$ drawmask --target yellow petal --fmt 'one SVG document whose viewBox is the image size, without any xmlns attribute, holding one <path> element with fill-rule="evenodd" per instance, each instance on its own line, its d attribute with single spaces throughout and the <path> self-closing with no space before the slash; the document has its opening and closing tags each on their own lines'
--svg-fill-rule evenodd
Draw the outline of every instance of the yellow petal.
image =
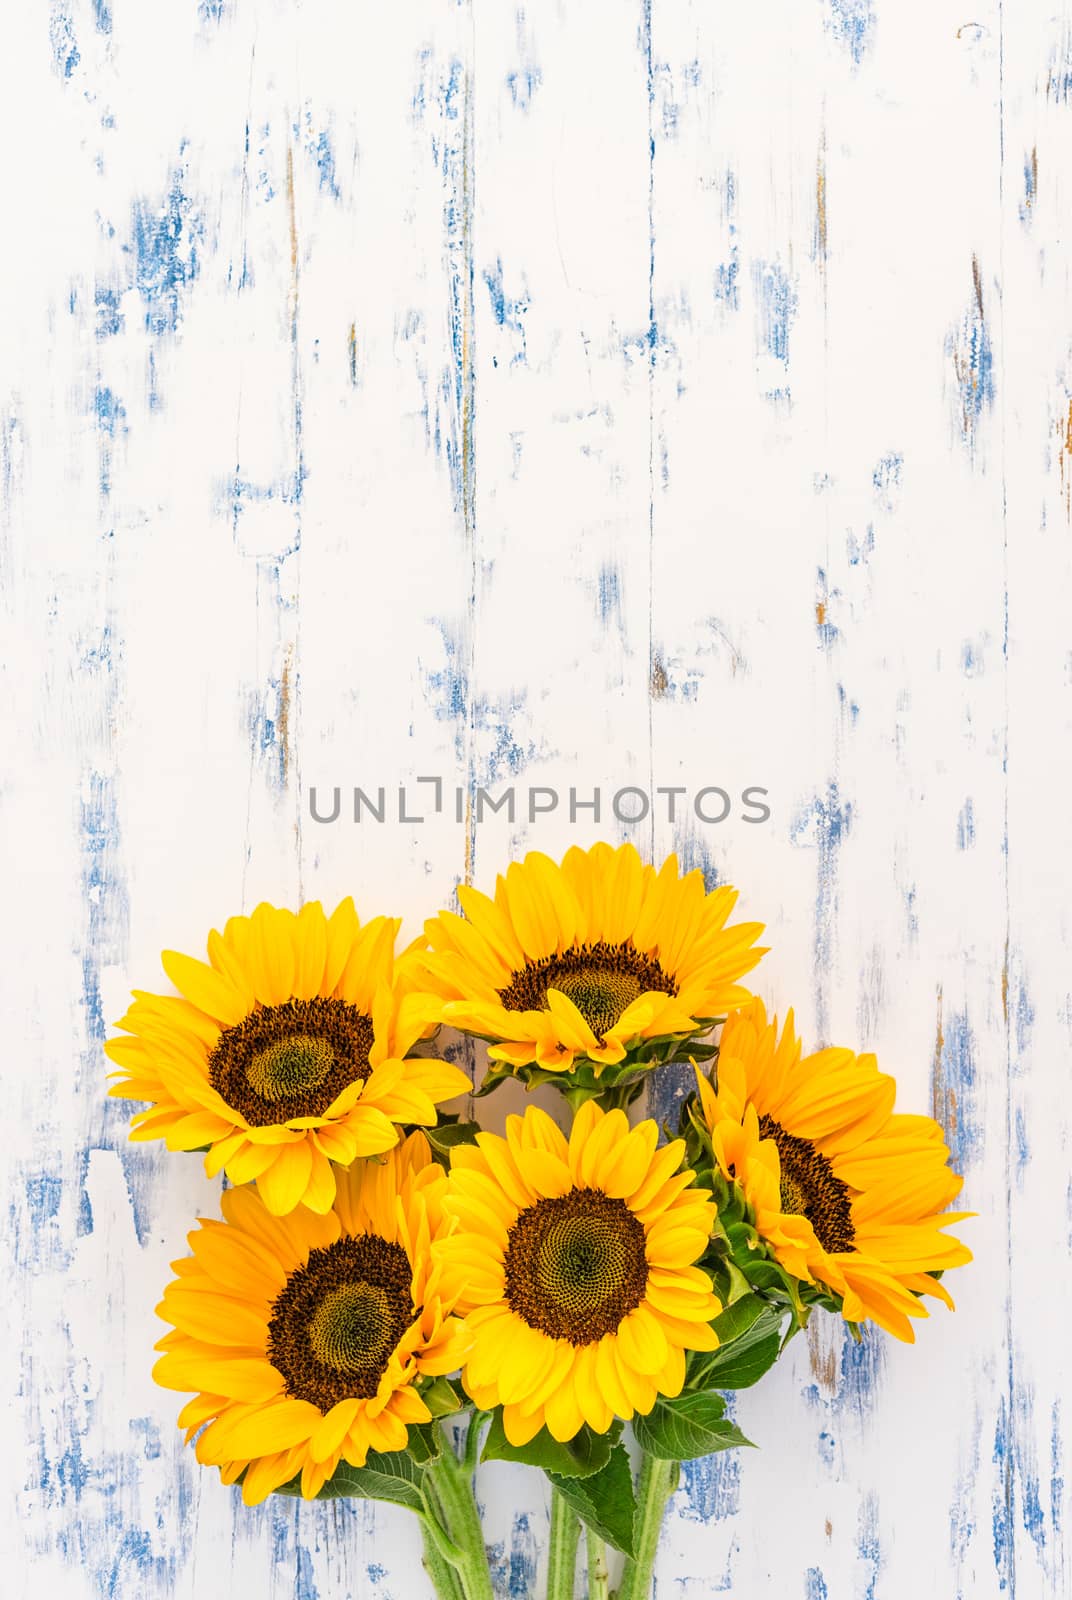
<svg viewBox="0 0 1072 1600">
<path fill-rule="evenodd" d="M 265 1348 L 267 1340 L 267 1319 L 265 1314 L 235 1298 L 182 1287 L 172 1284 L 165 1291 L 161 1307 L 163 1317 L 194 1337 L 215 1345 Z"/>
<path fill-rule="evenodd" d="M 223 1448 L 230 1457 L 251 1457 L 270 1454 L 307 1441 L 323 1418 L 318 1408 L 308 1402 L 287 1398 L 258 1407 L 254 1412 L 232 1420 L 228 1416 L 214 1424 L 216 1449 Z"/>
<path fill-rule="evenodd" d="M 289 1213 L 303 1200 L 312 1170 L 312 1148 L 304 1138 L 301 1142 L 282 1147 L 275 1161 L 257 1179 L 258 1191 L 268 1211 L 275 1216 L 283 1216 Z"/>
<path fill-rule="evenodd" d="M 296 943 L 296 960 L 294 978 L 294 993 L 297 998 L 307 999 L 319 996 L 325 972 L 328 943 L 327 923 L 321 903 L 313 900 L 302 906 L 297 918 Z"/>
<path fill-rule="evenodd" d="M 325 1461 L 339 1450 L 362 1404 L 360 1399 L 352 1398 L 338 1402 L 322 1419 L 311 1434 L 309 1448 L 313 1460 L 319 1463 Z"/>
<path fill-rule="evenodd" d="M 210 966 L 178 952 L 167 950 L 162 953 L 162 964 L 167 975 L 175 985 L 192 1003 L 209 1016 L 225 1025 L 236 1025 L 246 1016 L 247 1008 L 244 998 L 231 984 Z"/>
</svg>

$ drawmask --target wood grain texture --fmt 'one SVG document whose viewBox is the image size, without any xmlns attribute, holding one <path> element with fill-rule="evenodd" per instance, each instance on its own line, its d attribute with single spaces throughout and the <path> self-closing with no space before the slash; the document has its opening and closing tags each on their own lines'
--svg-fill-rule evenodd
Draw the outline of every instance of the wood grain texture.
<svg viewBox="0 0 1072 1600">
<path fill-rule="evenodd" d="M 409 933 L 465 879 L 487 885 L 512 852 L 615 836 L 735 882 L 772 939 L 756 985 L 817 1042 L 858 1043 L 898 1075 L 904 1109 L 935 1110 L 964 1172 L 976 1260 L 908 1349 L 874 1338 L 857 1349 L 828 1321 L 735 1410 L 759 1450 L 689 1465 L 659 1548 L 658 1595 L 829 1600 L 1064 1600 L 1068 1596 L 1069 978 L 1072 403 L 1069 260 L 1072 17 L 1066 0 L 959 8 L 946 0 L 774 0 L 752 7 L 679 0 L 340 7 L 322 0 L 41 0 L 5 16 L 0 67 L 6 242 L 0 316 L 0 450 L 6 959 L 9 1372 L 5 1594 L 79 1600 L 412 1598 L 424 1592 L 412 1525 L 389 1507 L 274 1503 L 249 1513 L 180 1447 L 173 1398 L 150 1383 L 153 1307 L 194 1216 L 216 1205 L 198 1162 L 126 1144 L 123 1107 L 104 1100 L 101 1043 L 130 986 L 153 987 L 162 946 L 199 950 L 209 926 L 261 899 L 340 898 L 404 916 Z M 480 1480 L 501 1593 L 534 1593 L 549 1509 L 536 1479 L 499 1465 Z M 701 822 L 692 795 L 768 789 L 771 821 Z M 352 787 L 386 788 L 387 821 L 350 821 Z M 645 821 L 623 823 L 610 798 L 626 786 L 650 797 Z M 310 787 L 343 795 L 338 823 L 312 819 Z M 559 809 L 529 821 L 529 786 L 557 789 Z M 442 778 L 444 810 L 428 811 L 419 776 Z M 515 820 L 481 802 L 516 786 Z M 658 1086 L 654 1109 L 671 1109 L 681 1081 Z"/>
</svg>

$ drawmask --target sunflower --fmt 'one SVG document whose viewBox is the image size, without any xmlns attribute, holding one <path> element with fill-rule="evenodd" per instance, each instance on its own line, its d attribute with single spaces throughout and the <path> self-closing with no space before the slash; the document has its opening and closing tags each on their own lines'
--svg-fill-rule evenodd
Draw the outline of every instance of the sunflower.
<svg viewBox="0 0 1072 1600">
<path fill-rule="evenodd" d="M 490 1058 L 518 1070 L 532 1064 L 547 1072 L 570 1072 L 576 1057 L 588 1058 L 599 1070 L 616 1066 L 645 1042 L 706 1031 L 714 1018 L 749 997 L 738 981 L 765 953 L 754 946 L 763 926 L 752 922 L 725 927 L 738 895 L 727 886 L 708 893 L 698 868 L 680 877 L 676 857 L 670 855 L 659 870 L 643 864 L 634 846 L 599 843 L 587 851 L 573 846 L 558 865 L 541 852 L 531 852 L 498 878 L 494 900 L 465 885 L 457 893 L 466 917 L 443 911 L 424 925 L 431 953 L 414 955 L 415 979 L 440 998 L 436 1019 L 491 1040 Z"/>
<path fill-rule="evenodd" d="M 394 975 L 394 948 L 399 921 L 379 916 L 362 926 L 349 898 L 328 918 L 318 902 L 307 903 L 298 914 L 264 904 L 208 936 L 208 964 L 170 950 L 163 953 L 163 967 L 182 997 L 135 992 L 134 1003 L 117 1025 L 132 1036 L 110 1039 L 104 1048 L 119 1068 L 110 1094 L 154 1103 L 132 1118 L 132 1140 L 162 1138 L 173 1151 L 208 1147 L 204 1167 L 211 1178 L 223 1170 L 235 1185 L 256 1179 L 267 1210 L 283 1216 L 300 1203 L 323 1215 L 336 1196 L 334 1165 L 384 1151 L 398 1142 L 398 1124 L 435 1124 L 437 1103 L 470 1090 L 469 1078 L 456 1067 L 436 1059 L 403 1059 L 428 1024 Z"/>
<path fill-rule="evenodd" d="M 442 1199 L 448 1179 L 432 1161 L 427 1139 L 417 1131 L 380 1161 L 359 1161 L 339 1174 L 335 1205 L 323 1215 L 303 1209 L 284 1219 L 271 1215 L 257 1191 L 249 1185 L 222 1194 L 223 1221 L 203 1219 L 189 1238 L 194 1255 L 172 1264 L 178 1275 L 167 1287 L 157 1313 L 175 1328 L 156 1345 L 163 1352 L 153 1376 L 164 1388 L 196 1392 L 178 1418 L 201 1463 L 218 1467 L 225 1484 L 242 1477 L 243 1499 L 253 1505 L 300 1474 L 302 1496 L 314 1497 L 342 1460 L 361 1468 L 369 1450 L 388 1452 L 406 1448 L 409 1426 L 432 1420 L 417 1381 L 456 1371 L 467 1350 L 466 1330 L 440 1289 L 441 1270 L 431 1260 L 431 1243 L 443 1225 Z"/>
<path fill-rule="evenodd" d="M 573 1438 L 585 1423 L 604 1433 L 614 1418 L 649 1412 L 658 1395 L 677 1396 L 684 1382 L 686 1350 L 712 1350 L 719 1342 L 709 1324 L 721 1309 L 707 1274 L 694 1264 L 708 1246 L 714 1209 L 709 1196 L 692 1186 L 692 1172 L 679 1172 L 684 1146 L 680 1139 L 657 1150 L 658 1129 L 650 1119 L 631 1129 L 621 1109 L 606 1113 L 592 1100 L 580 1107 L 568 1141 L 547 1114 L 534 1106 L 507 1119 L 505 1139 L 483 1131 L 472 1146 L 455 1146 L 444 1208 L 457 1225 L 432 1248 L 442 1266 L 444 1288 L 464 1314 L 474 1344 L 462 1377 L 468 1394 L 482 1410 L 502 1404 L 504 1431 L 514 1445 L 526 1444 L 544 1426 L 560 1442 Z"/>
<path fill-rule="evenodd" d="M 725 1177 L 737 1179 L 755 1215 L 755 1226 L 785 1270 L 803 1281 L 823 1284 L 841 1299 L 844 1319 L 856 1323 L 869 1319 L 904 1341 L 915 1340 L 910 1318 L 928 1315 L 918 1296 L 932 1294 L 954 1308 L 949 1294 L 932 1274 L 971 1261 L 971 1251 L 942 1229 L 971 1213 L 944 1213 L 964 1183 L 948 1166 L 949 1151 L 938 1123 L 926 1116 L 894 1114 L 895 1080 L 879 1071 L 875 1056 L 832 1047 L 803 1058 L 790 1011 L 779 1039 L 776 1018 L 768 1022 L 763 1002 L 755 999 L 728 1018 L 721 1035 L 716 1086 L 697 1068 L 701 1107 L 718 1164 Z"/>
</svg>

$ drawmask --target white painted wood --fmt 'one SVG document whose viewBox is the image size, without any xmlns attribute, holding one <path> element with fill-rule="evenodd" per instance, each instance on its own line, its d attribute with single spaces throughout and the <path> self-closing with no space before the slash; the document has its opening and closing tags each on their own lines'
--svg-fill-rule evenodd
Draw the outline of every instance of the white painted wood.
<svg viewBox="0 0 1072 1600">
<path fill-rule="evenodd" d="M 125 1144 L 123 1108 L 104 1101 L 101 1041 L 130 987 L 155 985 L 161 946 L 199 949 L 209 926 L 262 898 L 340 897 L 420 923 L 464 878 L 488 884 L 513 851 L 625 836 L 735 882 L 772 939 L 757 985 L 815 1040 L 865 1044 L 901 1079 L 903 1105 L 942 1116 L 966 1175 L 976 1261 L 909 1350 L 877 1339 L 858 1355 L 829 1323 L 736 1408 L 761 1450 L 690 1467 L 660 1547 L 658 1594 L 848 1600 L 1063 1600 L 1072 1590 L 1066 1542 L 1069 957 L 1067 784 L 1072 438 L 1068 218 L 1072 21 L 1067 5 L 827 0 L 740 7 L 696 1 L 340 8 L 321 0 L 55 0 L 9 10 L 0 60 L 6 240 L 0 316 L 0 540 L 4 634 L 4 807 L 10 1315 L 5 1594 L 121 1599 L 421 1594 L 413 1527 L 386 1507 L 242 1506 L 179 1447 L 173 1398 L 150 1383 L 153 1307 L 193 1217 L 215 1199 L 196 1162 Z M 531 1593 L 548 1513 L 536 1479 L 499 1468 L 483 1480 L 502 1593 Z M 447 810 L 420 823 L 313 822 L 307 791 L 407 785 L 441 776 Z M 769 789 L 770 823 L 669 821 L 660 787 Z M 625 785 L 654 795 L 654 816 L 630 828 L 606 809 Z M 475 820 L 479 792 L 513 784 L 523 810 Z M 569 788 L 603 791 L 603 818 L 568 819 Z M 560 810 L 528 823 L 528 787 L 558 787 Z"/>
</svg>

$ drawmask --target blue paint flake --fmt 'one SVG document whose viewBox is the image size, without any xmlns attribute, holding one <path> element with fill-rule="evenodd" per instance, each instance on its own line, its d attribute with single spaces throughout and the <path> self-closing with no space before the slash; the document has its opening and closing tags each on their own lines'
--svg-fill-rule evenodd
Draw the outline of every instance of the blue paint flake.
<svg viewBox="0 0 1072 1600">
<path fill-rule="evenodd" d="M 511 1600 L 527 1600 L 536 1593 L 536 1582 L 538 1566 L 538 1551 L 536 1539 L 529 1513 L 517 1512 L 513 1519 L 508 1550 L 502 1541 L 488 1546 L 488 1559 L 492 1580 L 496 1594 L 509 1596 Z"/>
<path fill-rule="evenodd" d="M 511 690 L 495 699 L 473 692 L 470 684 L 468 653 L 460 639 L 441 623 L 439 627 L 445 658 L 443 668 L 422 671 L 426 701 L 437 720 L 455 723 L 455 752 L 460 765 L 468 763 L 469 781 L 474 789 L 496 784 L 516 775 L 538 757 L 537 746 L 531 742 L 522 743 L 515 729 L 527 708 L 527 690 Z"/>
<path fill-rule="evenodd" d="M 678 1504 L 679 1513 L 687 1519 L 705 1523 L 718 1522 L 737 1515 L 740 1509 L 740 1489 L 741 1485 L 740 1452 L 735 1450 L 683 1462 L 681 1469 L 681 1485 L 684 1492 L 685 1505 Z M 728 1396 L 728 1415 L 733 1416 L 732 1396 Z"/>
<path fill-rule="evenodd" d="M 1062 26 L 1060 35 L 1051 53 L 1046 82 L 1046 98 L 1057 105 L 1072 105 L 1072 23 L 1065 21 Z"/>
<path fill-rule="evenodd" d="M 837 699 L 838 709 L 842 714 L 842 722 L 847 722 L 853 729 L 859 721 L 859 701 L 855 701 L 842 682 L 837 684 Z"/>
<path fill-rule="evenodd" d="M 109 388 L 98 384 L 94 394 L 93 405 L 98 434 L 99 482 L 101 495 L 105 500 L 111 494 L 112 448 L 116 439 L 127 433 L 126 411 L 122 403 Z"/>
<path fill-rule="evenodd" d="M 78 1189 L 78 1212 L 76 1230 L 76 1237 L 85 1237 L 92 1233 L 94 1224 L 92 1206 L 88 1189 L 88 1178 L 91 1150 L 85 1147 L 79 1154 Z M 107 1100 L 107 1111 L 123 1124 L 123 1149 L 126 1153 L 126 1118 L 128 1114 L 126 1108 L 121 1108 L 118 1101 Z M 150 1157 L 150 1163 L 155 1157 Z"/>
<path fill-rule="evenodd" d="M 29 1221 L 32 1229 L 41 1230 L 58 1215 L 63 1186 L 61 1177 L 40 1172 L 26 1181 L 25 1189 Z"/>
<path fill-rule="evenodd" d="M 861 1412 L 870 1404 L 870 1398 L 884 1368 L 884 1346 L 878 1329 L 872 1326 L 864 1330 L 862 1337 L 855 1338 L 846 1326 L 842 1331 L 842 1346 L 840 1367 L 842 1387 L 841 1402 Z"/>
<path fill-rule="evenodd" d="M 1019 209 L 1020 220 L 1026 226 L 1030 225 L 1038 193 L 1038 163 L 1037 148 L 1032 148 L 1031 152 L 1024 158 L 1023 169 L 1024 190 Z"/>
<path fill-rule="evenodd" d="M 138 1528 L 127 1528 L 116 1545 L 113 1563 L 106 1575 L 102 1591 L 108 1600 L 116 1600 L 133 1592 L 148 1593 L 154 1592 L 165 1593 L 174 1585 L 174 1562 L 166 1557 L 154 1554 L 152 1538 L 148 1531 Z M 135 1587 L 130 1581 L 135 1576 Z"/>
<path fill-rule="evenodd" d="M 302 1543 L 296 1546 L 296 1567 L 294 1585 L 294 1600 L 320 1600 L 320 1592 L 315 1581 L 313 1558 L 311 1553 Z"/>
<path fill-rule="evenodd" d="M 412 104 L 414 122 L 421 126 L 432 105 L 439 111 L 431 138 L 432 160 L 442 179 L 443 205 L 443 233 L 446 242 L 451 359 L 443 368 L 434 387 L 436 398 L 434 423 L 430 430 L 434 450 L 445 456 L 451 480 L 454 510 L 468 530 L 473 522 L 475 373 L 473 341 L 474 303 L 474 266 L 471 235 L 470 119 L 468 113 L 468 77 L 464 61 L 452 57 L 444 74 L 434 74 L 432 52 L 426 49 L 419 54 L 420 76 Z"/>
<path fill-rule="evenodd" d="M 972 1496 L 974 1485 L 974 1475 L 960 1478 L 950 1509 L 950 1550 L 957 1568 L 963 1565 L 976 1530 Z M 958 1588 L 958 1596 L 964 1592 Z"/>
<path fill-rule="evenodd" d="M 9 1209 L 9 1236 L 13 1243 L 14 1262 L 21 1271 L 34 1274 L 46 1269 L 66 1271 L 73 1253 L 73 1245 L 64 1238 L 60 1214 L 64 1195 L 73 1184 L 73 1175 L 64 1171 L 44 1169 L 27 1173 L 23 1180 L 24 1204 L 13 1201 Z"/>
<path fill-rule="evenodd" d="M 805 1600 L 828 1600 L 828 1589 L 820 1568 L 812 1567 L 805 1572 Z"/>
<path fill-rule="evenodd" d="M 992 1459 L 997 1471 L 992 1507 L 993 1558 L 1002 1592 L 1011 1587 L 1015 1558 L 1013 1522 L 1015 1491 L 1015 1471 L 1012 1446 L 1009 1412 L 1006 1397 L 1002 1396 L 999 1406 Z"/>
<path fill-rule="evenodd" d="M 287 506 L 298 506 L 302 499 L 307 472 L 301 465 L 296 471 L 283 473 L 279 479 L 271 482 L 258 482 L 242 477 L 238 469 L 218 486 L 217 503 L 220 507 L 229 507 L 233 532 L 238 536 L 240 519 L 246 507 L 278 501 Z M 294 552 L 298 545 L 289 544 L 276 555 L 278 577 L 278 563 Z"/>
<path fill-rule="evenodd" d="M 975 825 L 973 803 L 971 797 L 967 797 L 959 814 L 957 824 L 956 838 L 958 850 L 963 851 L 972 847 L 975 842 Z"/>
<path fill-rule="evenodd" d="M 724 187 L 724 207 L 729 243 L 729 254 L 727 260 L 718 264 L 715 270 L 714 291 L 715 299 L 735 311 L 739 308 L 739 253 L 737 241 L 737 219 L 736 176 L 731 170 L 726 172 Z"/>
<path fill-rule="evenodd" d="M 604 631 L 613 626 L 623 628 L 622 607 L 621 576 L 617 567 L 610 563 L 604 563 L 600 569 L 597 581 L 597 591 L 599 615 Z"/>
<path fill-rule="evenodd" d="M 146 1416 L 132 1418 L 130 1422 L 131 1431 L 135 1436 L 142 1435 L 142 1457 L 147 1460 L 157 1460 L 163 1455 L 163 1449 L 159 1427 L 153 1417 Z"/>
<path fill-rule="evenodd" d="M 831 1397 L 824 1394 L 817 1383 L 808 1384 L 803 1391 L 805 1400 L 828 1419 L 847 1413 L 863 1418 L 870 1413 L 873 1395 L 884 1368 L 884 1347 L 878 1329 L 866 1327 L 859 1339 L 854 1338 L 847 1326 L 841 1325 L 842 1340 L 839 1365 L 839 1382 Z M 833 1462 L 836 1439 L 827 1433 L 820 1445 L 820 1457 L 829 1464 Z"/>
<path fill-rule="evenodd" d="M 429 703 L 437 720 L 462 722 L 466 720 L 469 692 L 468 669 L 460 642 L 442 625 L 440 631 L 445 658 L 444 668 L 425 673 L 425 692 Z"/>
<path fill-rule="evenodd" d="M 69 80 L 81 59 L 74 32 L 73 20 L 69 13 L 58 5 L 53 7 L 50 19 L 49 32 L 54 64 L 65 80 Z"/>
<path fill-rule="evenodd" d="M 92 0 L 92 4 L 96 29 L 101 33 L 106 35 L 111 33 L 112 27 L 112 16 L 109 0 Z"/>
<path fill-rule="evenodd" d="M 876 1600 L 876 1588 L 881 1567 L 881 1550 L 878 1527 L 878 1502 L 875 1494 L 868 1494 L 861 1508 L 857 1548 L 861 1560 L 869 1564 L 871 1569 L 860 1600 Z"/>
<path fill-rule="evenodd" d="M 326 129 L 313 136 L 309 131 L 307 142 L 308 152 L 317 169 L 319 190 L 338 202 L 342 196 L 336 179 L 336 160 L 330 134 Z"/>
<path fill-rule="evenodd" d="M 875 532 L 874 525 L 869 522 L 863 540 L 857 538 L 850 530 L 847 534 L 846 541 L 848 562 L 851 567 L 866 566 L 875 549 Z"/>
<path fill-rule="evenodd" d="M 542 82 L 542 74 L 539 67 L 532 65 L 526 65 L 508 73 L 506 81 L 514 107 L 523 112 L 528 110 L 535 92 Z"/>
<path fill-rule="evenodd" d="M 127 1111 L 121 1111 L 117 1102 L 109 1102 L 109 1106 L 115 1105 L 113 1116 L 121 1125 L 117 1131 L 118 1147 L 115 1152 L 119 1157 L 127 1192 L 135 1234 L 140 1245 L 144 1246 L 149 1240 L 153 1195 L 160 1181 L 158 1167 L 163 1165 L 163 1160 L 158 1151 L 147 1159 L 144 1145 L 130 1145 L 125 1137 Z M 82 1214 L 89 1217 L 92 1227 L 92 1214 L 88 1191 L 83 1191 Z M 87 1170 L 90 1151 L 86 1151 L 85 1156 Z M 80 1223 L 80 1231 L 87 1231 Z"/>
<path fill-rule="evenodd" d="M 720 264 L 716 269 L 714 289 L 715 298 L 724 303 L 734 310 L 738 309 L 739 302 L 738 289 L 738 275 L 739 265 L 735 247 L 729 261 Z"/>
<path fill-rule="evenodd" d="M 61 1491 L 61 1501 L 65 1503 L 69 1494 L 76 1502 L 80 1498 L 90 1480 L 90 1468 L 83 1455 L 81 1433 L 72 1428 L 68 1433 L 66 1447 L 54 1463 L 56 1483 Z"/>
<path fill-rule="evenodd" d="M 838 899 L 838 873 L 841 851 L 851 827 L 853 812 L 852 803 L 842 800 L 837 782 L 832 780 L 825 793 L 818 795 L 797 811 L 791 827 L 790 838 L 794 845 L 815 849 L 817 881 L 814 914 L 814 967 L 816 979 L 816 1016 L 819 1033 L 824 1036 L 827 1028 L 827 980 L 832 967 Z"/>
<path fill-rule="evenodd" d="M 962 646 L 960 661 L 961 669 L 965 677 L 974 678 L 982 675 L 985 670 L 985 648 L 989 641 L 988 636 L 984 634 L 979 640 L 965 640 Z"/>
<path fill-rule="evenodd" d="M 1019 1066 L 1027 1050 L 1035 1018 L 1035 1012 L 1018 960 L 1012 966 L 1008 982 L 1009 1000 L 1013 1028 L 1014 1064 Z"/>
<path fill-rule="evenodd" d="M 823 568 L 817 568 L 817 577 L 815 610 L 817 635 L 820 647 L 828 652 L 839 637 L 839 630 L 830 617 L 831 602 L 840 598 L 840 591 L 830 589 L 826 572 Z"/>
<path fill-rule="evenodd" d="M 1064 1483 L 1063 1458 L 1063 1437 L 1060 1401 L 1054 1401 L 1051 1413 L 1051 1446 L 1050 1521 L 1055 1539 L 1061 1535 L 1063 1526 Z"/>
<path fill-rule="evenodd" d="M 880 459 L 873 471 L 872 480 L 877 500 L 884 510 L 891 512 L 895 509 L 897 494 L 901 487 L 904 463 L 903 453 L 891 452 Z"/>
<path fill-rule="evenodd" d="M 826 25 L 833 38 L 848 50 L 855 66 L 859 66 L 872 43 L 876 18 L 871 0 L 828 0 L 829 14 Z"/>
<path fill-rule="evenodd" d="M 526 338 L 525 317 L 530 305 L 529 296 L 523 292 L 516 299 L 508 296 L 504 292 L 502 260 L 498 258 L 493 269 L 484 271 L 484 280 L 488 290 L 492 311 L 496 324 L 513 332 L 517 337 L 517 345 L 511 357 L 510 366 L 526 362 Z"/>
<path fill-rule="evenodd" d="M 933 1114 L 944 1130 L 951 1154 L 950 1161 L 953 1169 L 963 1174 L 981 1149 L 982 1131 L 976 1099 L 977 1073 L 973 1033 L 966 1012 L 953 1013 L 945 1022 L 940 1031 L 932 1084 Z"/>
<path fill-rule="evenodd" d="M 789 359 L 789 333 L 798 308 L 798 299 L 793 282 L 781 264 L 756 261 L 752 269 L 753 286 L 758 308 L 759 334 L 761 345 L 774 358 L 787 367 Z"/>
<path fill-rule="evenodd" d="M 995 376 L 992 343 L 985 314 L 981 272 L 978 260 L 972 257 L 973 297 L 959 325 L 947 337 L 946 352 L 952 363 L 958 398 L 958 422 L 962 439 L 974 460 L 979 427 L 984 416 L 993 406 L 995 398 Z"/>
<path fill-rule="evenodd" d="M 129 923 L 127 886 L 119 864 L 119 820 L 114 778 L 92 771 L 87 774 L 81 808 L 82 865 L 81 886 L 86 923 L 82 962 L 83 970 L 82 1001 L 87 1043 L 94 1062 L 106 1036 L 100 989 L 100 971 L 105 964 L 121 962 L 126 952 Z M 106 629 L 96 653 L 96 669 L 109 674 L 112 670 L 110 634 Z"/>
<path fill-rule="evenodd" d="M 98 386 L 94 398 L 94 408 L 99 428 L 111 439 L 126 431 L 126 410 L 110 388 Z"/>
<path fill-rule="evenodd" d="M 124 319 L 121 309 L 121 292 L 117 289 L 99 285 L 95 288 L 96 339 L 102 340 L 115 336 L 122 332 L 124 327 Z"/>
<path fill-rule="evenodd" d="M 132 248 L 135 260 L 135 284 L 145 304 L 145 327 L 153 335 L 174 335 L 181 329 L 184 293 L 197 277 L 200 269 L 199 246 L 204 230 L 192 200 L 185 192 L 183 171 L 175 168 L 170 175 L 168 189 L 161 205 L 143 199 L 135 202 L 132 212 Z"/>
<path fill-rule="evenodd" d="M 284 737 L 284 684 L 280 674 L 270 674 L 262 688 L 249 690 L 247 697 L 247 727 L 250 750 L 264 763 L 274 788 L 280 793 L 286 793 L 290 752 Z"/>
</svg>

